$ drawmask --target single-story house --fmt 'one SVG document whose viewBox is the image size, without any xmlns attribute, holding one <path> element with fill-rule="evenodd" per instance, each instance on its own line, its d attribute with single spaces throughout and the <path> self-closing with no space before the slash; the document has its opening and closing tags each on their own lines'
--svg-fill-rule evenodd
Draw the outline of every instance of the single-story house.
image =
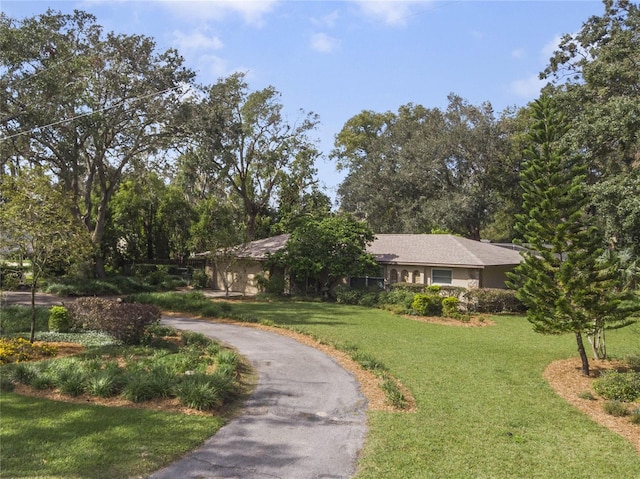
<svg viewBox="0 0 640 479">
<path fill-rule="evenodd" d="M 446 285 L 462 287 L 469 289 L 481 287 L 488 288 L 505 288 L 506 274 L 523 260 L 517 248 L 512 245 L 498 245 L 451 235 L 427 234 L 379 234 L 367 249 L 369 253 L 373 254 L 381 268 L 379 277 L 371 278 L 371 282 L 381 282 L 385 285 L 402 282 L 430 285 Z M 256 294 L 259 290 L 257 278 L 268 255 L 284 247 L 290 235 L 284 234 L 279 236 L 258 240 L 232 249 L 229 262 L 217 261 L 215 266 L 211 265 L 206 269 L 213 287 L 250 295 Z M 368 278 L 359 278 L 360 282 L 368 282 Z"/>
<path fill-rule="evenodd" d="M 431 285 L 442 285 L 462 287 L 469 289 L 481 287 L 486 288 L 505 288 L 506 274 L 522 261 L 519 251 L 511 245 L 498 245 L 485 242 L 472 240 L 452 235 L 430 234 L 379 234 L 367 250 L 374 255 L 381 268 L 385 284 L 404 282 Z"/>
</svg>

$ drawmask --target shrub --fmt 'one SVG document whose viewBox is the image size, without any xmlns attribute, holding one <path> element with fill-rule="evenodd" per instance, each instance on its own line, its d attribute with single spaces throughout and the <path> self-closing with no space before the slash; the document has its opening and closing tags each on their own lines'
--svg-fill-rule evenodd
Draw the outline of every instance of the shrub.
<svg viewBox="0 0 640 479">
<path fill-rule="evenodd" d="M 40 372 L 39 370 L 39 366 L 33 363 L 17 363 L 13 369 L 11 369 L 11 374 L 10 376 L 12 380 L 18 383 L 28 385 L 37 377 Z"/>
<path fill-rule="evenodd" d="M 70 328 L 70 323 L 69 316 L 67 310 L 64 306 L 52 306 L 49 311 L 49 320 L 48 324 L 49 328 L 49 331 L 56 332 L 65 333 L 69 332 Z"/>
<path fill-rule="evenodd" d="M 612 400 L 604 403 L 603 408 L 606 413 L 613 416 L 617 417 L 621 417 L 628 416 L 629 412 L 626 406 L 623 402 L 616 400 Z"/>
<path fill-rule="evenodd" d="M 171 376 L 162 368 L 157 368 L 150 371 L 146 371 L 141 369 L 132 371 L 126 374 L 126 384 L 122 390 L 121 396 L 128 400 L 136 403 L 158 398 L 164 398 L 169 396 L 171 392 L 173 384 Z"/>
<path fill-rule="evenodd" d="M 411 309 L 421 316 L 440 316 L 442 313 L 442 301 L 439 295 L 423 293 L 416 294 L 411 304 Z"/>
<path fill-rule="evenodd" d="M 189 331 L 182 331 L 181 336 L 182 341 L 185 346 L 193 345 L 203 349 L 214 341 L 201 333 Z"/>
<path fill-rule="evenodd" d="M 195 292 L 183 293 L 172 292 L 162 293 L 143 293 L 130 296 L 127 299 L 127 303 L 153 304 L 164 310 L 187 312 L 196 313 L 206 317 L 222 317 L 228 314 L 232 309 L 230 304 L 225 302 L 214 302 L 204 296 L 202 292 Z"/>
<path fill-rule="evenodd" d="M 479 288 L 467 291 L 464 295 L 467 305 L 468 310 L 472 312 L 483 313 L 490 313 L 494 314 L 503 312 L 520 313 L 525 312 L 524 305 L 517 299 L 515 290 L 488 288 Z"/>
<path fill-rule="evenodd" d="M 640 425 L 640 408 L 631 411 L 630 416 L 631 416 L 630 419 L 633 424 Z"/>
<path fill-rule="evenodd" d="M 364 291 L 362 290 L 352 288 L 346 285 L 337 285 L 334 289 L 332 294 L 338 304 L 358 305 L 364 294 Z"/>
<path fill-rule="evenodd" d="M 379 294 L 378 301 L 380 305 L 396 305 L 402 307 L 402 313 L 409 313 L 411 310 L 414 297 L 416 293 L 407 289 L 397 288 L 392 288 L 387 292 L 383 292 Z M 389 309 L 386 306 L 385 309 Z"/>
<path fill-rule="evenodd" d="M 385 371 L 386 369 L 385 365 L 380 361 L 375 358 L 372 354 L 359 351 L 357 349 L 350 353 L 350 357 L 360 365 L 363 369 L 373 371 Z"/>
<path fill-rule="evenodd" d="M 449 317 L 454 318 L 459 317 L 459 301 L 457 297 L 450 296 L 443 299 L 441 303 L 442 305 L 442 313 L 445 317 Z"/>
<path fill-rule="evenodd" d="M 206 273 L 203 269 L 197 269 L 193 271 L 192 276 L 191 283 L 194 288 L 199 289 L 205 289 L 208 285 L 209 279 Z"/>
<path fill-rule="evenodd" d="M 184 377 L 182 381 L 176 389 L 176 393 L 182 404 L 188 407 L 200 410 L 209 410 L 219 406 L 224 400 L 232 395 L 235 389 L 232 378 L 216 371 L 215 373 L 210 375 L 202 374 L 196 374 Z"/>
<path fill-rule="evenodd" d="M 389 289 L 390 293 L 398 290 L 403 291 L 407 291 L 413 293 L 420 293 L 425 291 L 425 284 L 415 283 L 397 282 L 399 283 L 394 283 L 390 285 Z"/>
<path fill-rule="evenodd" d="M 404 409 L 407 404 L 406 398 L 396 382 L 392 378 L 387 376 L 384 379 L 381 387 L 385 394 L 387 402 L 393 406 L 399 409 Z"/>
<path fill-rule="evenodd" d="M 145 330 L 148 326 L 159 322 L 161 314 L 160 310 L 156 306 L 139 304 L 121 303 L 99 298 L 81 298 L 69 306 L 69 312 L 74 326 L 87 330 L 99 330 L 107 333 L 126 344 L 141 344 Z"/>
<path fill-rule="evenodd" d="M 104 369 L 90 376 L 86 382 L 86 392 L 94 396 L 105 398 L 112 397 L 120 393 L 125 384 L 124 373 L 118 366 L 117 363 L 108 363 Z"/>
<path fill-rule="evenodd" d="M 612 370 L 605 373 L 599 378 L 594 381 L 593 386 L 596 392 L 606 399 L 629 402 L 634 401 L 640 397 L 640 372 L 631 371 L 629 372 L 620 372 Z"/>
<path fill-rule="evenodd" d="M 283 275 L 269 275 L 268 277 L 264 274 L 260 274 L 256 276 L 256 281 L 258 286 L 262 293 L 269 295 L 281 296 L 284 295 L 286 284 L 285 279 Z"/>
<path fill-rule="evenodd" d="M 24 283 L 24 279 L 27 268 L 22 266 L 3 263 L 0 263 L 0 287 L 5 290 L 14 290 L 18 288 L 20 284 Z"/>
<path fill-rule="evenodd" d="M 629 368 L 635 371 L 640 372 L 640 354 L 632 354 L 634 355 L 629 355 L 625 357 L 625 360 Z"/>
<path fill-rule="evenodd" d="M 378 302 L 378 293 L 374 292 L 364 292 L 364 293 L 359 300 L 357 304 L 361 306 L 369 307 L 373 307 L 377 306 Z"/>
<path fill-rule="evenodd" d="M 236 367 L 239 361 L 238 355 L 234 351 L 226 349 L 219 352 L 216 357 L 216 360 L 219 365 L 226 364 L 231 366 Z"/>
<path fill-rule="evenodd" d="M 0 334 L 7 335 L 25 332 L 29 332 L 31 327 L 31 308 L 26 306 L 18 305 L 11 305 L 7 306 L 3 305 L 0 316 Z M 48 327 L 49 312 L 47 308 L 43 307 L 36 307 L 36 331 L 46 331 Z"/>
<path fill-rule="evenodd" d="M 57 350 L 56 346 L 44 344 L 34 344 L 23 338 L 0 338 L 0 364 L 4 364 L 31 360 L 36 356 L 51 356 L 55 354 Z"/>
</svg>

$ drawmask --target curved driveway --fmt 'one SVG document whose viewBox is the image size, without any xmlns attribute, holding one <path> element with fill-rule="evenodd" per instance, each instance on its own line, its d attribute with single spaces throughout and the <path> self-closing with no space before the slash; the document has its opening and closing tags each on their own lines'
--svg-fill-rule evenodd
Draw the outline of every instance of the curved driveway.
<svg viewBox="0 0 640 479">
<path fill-rule="evenodd" d="M 366 431 L 366 401 L 359 388 L 357 381 L 331 358 L 319 351 L 287 337 L 255 328 L 208 322 L 187 318 L 163 318 L 163 324 L 202 333 L 232 346 L 249 359 L 259 376 L 255 391 L 245 403 L 241 416 L 232 420 L 201 446 L 177 462 L 153 474 L 150 479 L 201 478 L 284 479 L 348 478 L 355 474 L 358 453 L 363 444 Z"/>
</svg>

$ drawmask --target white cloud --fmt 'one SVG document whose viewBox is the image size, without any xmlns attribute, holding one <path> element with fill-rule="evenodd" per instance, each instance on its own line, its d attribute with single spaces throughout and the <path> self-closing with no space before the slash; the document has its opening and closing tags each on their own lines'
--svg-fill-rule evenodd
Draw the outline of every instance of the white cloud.
<svg viewBox="0 0 640 479">
<path fill-rule="evenodd" d="M 163 0 L 163 3 L 171 10 L 180 16 L 204 21 L 209 20 L 221 20 L 230 15 L 238 14 L 243 18 L 246 23 L 256 26 L 262 26 L 264 23 L 264 17 L 272 11 L 280 0 L 201 0 L 197 1 L 187 0 Z"/>
<path fill-rule="evenodd" d="M 311 46 L 313 50 L 324 53 L 329 53 L 333 51 L 338 48 L 340 44 L 339 40 L 328 35 L 324 33 L 317 33 L 312 36 L 311 41 Z"/>
<path fill-rule="evenodd" d="M 215 55 L 203 55 L 198 58 L 196 69 L 204 73 L 206 77 L 210 77 L 214 79 L 226 77 L 230 74 L 228 61 L 225 59 Z"/>
<path fill-rule="evenodd" d="M 334 27 L 339 19 L 340 15 L 338 10 L 335 10 L 328 14 L 321 17 L 317 17 L 311 18 L 311 22 L 316 25 L 330 28 Z"/>
<path fill-rule="evenodd" d="M 529 99 L 536 98 L 539 94 L 541 90 L 545 85 L 546 81 L 540 79 L 536 73 L 525 78 L 513 81 L 510 86 L 511 92 L 524 99 Z"/>
<path fill-rule="evenodd" d="M 224 46 L 222 41 L 216 36 L 209 36 L 200 31 L 195 31 L 191 33 L 184 33 L 180 31 L 174 31 L 173 33 L 174 41 L 179 50 L 219 50 Z"/>
<path fill-rule="evenodd" d="M 396 26 L 404 26 L 413 14 L 413 7 L 418 4 L 426 5 L 431 1 L 407 0 L 354 0 L 359 6 L 362 11 L 367 15 L 380 20 L 389 25 Z"/>
<path fill-rule="evenodd" d="M 516 59 L 520 59 L 524 58 L 526 53 L 524 48 L 518 48 L 513 50 L 512 50 L 511 54 L 512 58 Z"/>
</svg>

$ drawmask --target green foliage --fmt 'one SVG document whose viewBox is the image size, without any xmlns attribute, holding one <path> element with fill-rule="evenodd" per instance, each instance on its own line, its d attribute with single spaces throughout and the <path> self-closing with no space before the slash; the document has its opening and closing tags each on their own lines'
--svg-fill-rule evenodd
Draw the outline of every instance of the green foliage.
<svg viewBox="0 0 640 479">
<path fill-rule="evenodd" d="M 126 383 L 121 392 L 122 397 L 135 403 L 142 402 L 157 398 L 165 398 L 169 396 L 172 390 L 172 378 L 163 368 L 156 368 L 150 371 L 140 370 L 135 369 L 126 373 Z"/>
<path fill-rule="evenodd" d="M 588 199 L 585 192 L 586 168 L 580 158 L 572 153 L 563 141 L 568 131 L 568 123 L 551 98 L 544 96 L 531 105 L 534 123 L 529 133 L 530 146 L 525 153 L 527 159 L 521 172 L 520 186 L 523 192 L 523 214 L 517 215 L 516 229 L 527 249 L 523 253 L 525 260 L 510 274 L 511 286 L 517 290 L 517 296 L 527 308 L 527 317 L 537 332 L 548 334 L 571 333 L 575 335 L 582 363 L 583 374 L 588 375 L 589 366 L 582 339 L 582 333 L 602 340 L 602 344 L 594 347 L 594 353 L 603 358 L 605 354 L 602 331 L 605 323 L 623 319 L 627 314 L 617 309 L 621 299 L 615 258 L 606 259 L 603 255 L 603 239 L 587 212 Z"/>
<path fill-rule="evenodd" d="M 342 210 L 366 219 L 376 233 L 414 233 L 418 231 L 445 230 L 468 237 L 479 239 L 481 229 L 491 222 L 513 193 L 512 185 L 516 182 L 517 168 L 511 166 L 513 161 L 509 157 L 509 134 L 512 128 L 509 111 L 498 117 L 489 103 L 476 106 L 451 93 L 446 110 L 414 104 L 401 105 L 397 112 L 383 112 L 363 111 L 348 120 L 336 136 L 335 148 L 330 155 L 347 175 L 338 190 Z"/>
<path fill-rule="evenodd" d="M 192 286 L 197 289 L 205 289 L 208 285 L 209 279 L 206 273 L 203 269 L 197 269 L 192 272 L 191 282 Z"/>
<path fill-rule="evenodd" d="M 322 291 L 329 291 L 344 278 L 350 276 L 362 276 L 378 271 L 379 267 L 372 255 L 366 252 L 366 246 L 374 240 L 374 234 L 367 225 L 348 215 L 343 214 L 329 217 L 318 220 L 310 218 L 300 224 L 291 234 L 284 249 L 273 255 L 267 266 L 276 265 L 286 268 L 292 276 L 292 287 L 305 294 L 309 292 L 318 293 Z"/>
<path fill-rule="evenodd" d="M 126 298 L 127 302 L 156 305 L 161 309 L 181 312 L 196 313 L 206 317 L 226 317 L 231 311 L 231 307 L 228 303 L 220 302 L 215 302 L 207 298 L 200 292 L 191 292 L 185 293 L 170 292 L 166 293 L 144 293 L 132 295 Z"/>
<path fill-rule="evenodd" d="M 189 331 L 183 331 L 181 334 L 182 343 L 186 346 L 195 346 L 201 348 L 205 348 L 215 341 L 201 333 Z"/>
<path fill-rule="evenodd" d="M 469 311 L 477 313 L 489 313 L 494 314 L 506 312 L 513 313 L 523 313 L 526 311 L 522 302 L 518 299 L 516 291 L 510 290 L 491 288 L 477 288 L 466 291 L 463 296 Z"/>
<path fill-rule="evenodd" d="M 95 330 L 102 331 L 127 344 L 140 344 L 144 336 L 146 328 L 151 325 L 159 322 L 161 314 L 160 309 L 153 305 L 134 304 L 117 302 L 99 298 L 80 298 L 70 305 L 68 309 L 74 327 L 86 330 Z"/>
<path fill-rule="evenodd" d="M 386 375 L 383 380 L 381 387 L 385 394 L 387 402 L 396 408 L 401 409 L 405 409 L 407 405 L 407 400 L 404 394 L 394 379 L 387 375 Z"/>
<path fill-rule="evenodd" d="M 181 403 L 188 407 L 199 410 L 211 410 L 217 408 L 223 403 L 225 399 L 233 395 L 235 388 L 234 382 L 232 376 L 217 371 L 212 375 L 199 374 L 189 375 L 184 377 L 176 389 L 176 393 Z"/>
<path fill-rule="evenodd" d="M 618 400 L 613 400 L 607 401 L 603 404 L 603 410 L 608 414 L 617 417 L 623 417 L 628 415 L 629 413 L 628 407 L 622 402 Z"/>
<path fill-rule="evenodd" d="M 67 310 L 64 306 L 52 306 L 49 311 L 49 322 L 48 320 L 49 331 L 63 333 L 69 332 L 71 324 Z"/>
<path fill-rule="evenodd" d="M 640 372 L 640 354 L 631 354 L 633 355 L 628 355 L 625 357 L 625 361 L 630 369 L 631 369 L 637 372 Z"/>
<path fill-rule="evenodd" d="M 630 412 L 630 420 L 632 424 L 640 425 L 640 408 L 639 408 Z"/>
<path fill-rule="evenodd" d="M 4 290 L 16 290 L 20 284 L 24 284 L 26 274 L 29 269 L 24 266 L 20 266 L 16 264 L 5 262 L 0 262 L 0 288 Z"/>
<path fill-rule="evenodd" d="M 441 306 L 442 304 L 442 312 L 443 316 L 447 317 L 456 318 L 460 316 L 459 306 L 460 302 L 458 298 L 454 297 L 447 297 L 442 299 Z"/>
<path fill-rule="evenodd" d="M 378 301 L 382 305 L 393 305 L 402 308 L 402 313 L 408 313 L 412 310 L 412 305 L 415 295 L 414 291 L 402 288 L 391 288 L 390 291 L 380 293 Z"/>
<path fill-rule="evenodd" d="M 415 295 L 411 305 L 412 310 L 419 315 L 424 316 L 441 316 L 443 311 L 442 306 L 442 298 L 436 294 L 419 293 Z"/>
<path fill-rule="evenodd" d="M 593 386 L 594 390 L 600 395 L 606 399 L 629 402 L 635 401 L 640 399 L 640 372 L 631 371 L 629 372 L 620 372 L 613 370 L 605 373 L 594 381 Z"/>
<path fill-rule="evenodd" d="M 31 327 L 31 317 L 32 311 L 30 307 L 19 305 L 2 305 L 0 309 L 0 334 L 5 335 L 11 335 L 19 333 L 29 332 Z M 47 308 L 43 307 L 36 307 L 35 312 L 36 316 L 35 331 L 44 331 L 48 329 L 48 324 L 49 312 Z"/>
</svg>

